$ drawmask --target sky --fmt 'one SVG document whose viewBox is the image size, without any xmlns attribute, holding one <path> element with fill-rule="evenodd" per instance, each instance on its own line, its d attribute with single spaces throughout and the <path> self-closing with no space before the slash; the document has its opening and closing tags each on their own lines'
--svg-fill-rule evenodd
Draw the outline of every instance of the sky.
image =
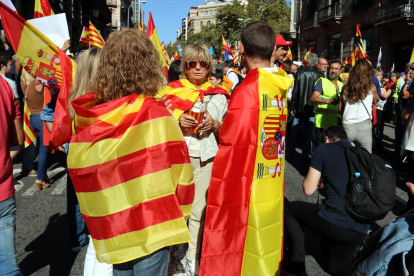
<svg viewBox="0 0 414 276">
<path fill-rule="evenodd" d="M 161 43 L 163 40 L 166 44 L 170 42 L 175 42 L 177 34 L 177 29 L 181 28 L 181 20 L 186 17 L 188 17 L 188 14 L 190 7 L 199 5 L 205 3 L 205 0 L 146 0 L 146 4 L 141 4 L 141 8 L 145 11 L 144 23 L 147 25 L 148 20 L 149 16 L 149 12 L 151 12 L 153 17 L 155 26 Z"/>
</svg>

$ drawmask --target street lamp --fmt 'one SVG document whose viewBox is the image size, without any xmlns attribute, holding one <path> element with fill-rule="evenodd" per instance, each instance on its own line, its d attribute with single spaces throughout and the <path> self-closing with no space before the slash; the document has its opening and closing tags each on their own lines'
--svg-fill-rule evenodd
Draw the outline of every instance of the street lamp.
<svg viewBox="0 0 414 276">
<path fill-rule="evenodd" d="M 140 12 L 141 8 L 140 5 L 141 3 L 145 4 L 146 2 L 146 0 L 140 1 L 142 0 L 137 0 L 138 4 L 138 24 L 140 24 L 141 10 Z M 133 4 L 137 3 L 135 2 L 131 2 L 130 6 L 128 8 L 127 24 L 127 28 L 129 28 L 129 22 L 130 20 L 129 11 Z"/>
<path fill-rule="evenodd" d="M 245 19 L 240 18 L 237 20 L 245 22 L 244 23 L 244 28 L 246 26 L 246 22 L 253 19 L 249 18 Z"/>
</svg>

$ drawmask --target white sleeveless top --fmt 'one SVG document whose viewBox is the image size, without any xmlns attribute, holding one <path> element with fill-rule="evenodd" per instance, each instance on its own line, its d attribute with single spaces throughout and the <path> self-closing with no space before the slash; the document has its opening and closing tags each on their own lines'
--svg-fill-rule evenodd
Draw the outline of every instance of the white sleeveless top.
<svg viewBox="0 0 414 276">
<path fill-rule="evenodd" d="M 344 96 L 345 107 L 344 112 L 342 118 L 342 123 L 345 124 L 354 124 L 362 122 L 368 119 L 372 119 L 372 108 L 373 98 L 372 91 L 370 91 L 366 98 L 363 100 L 355 103 L 351 103 L 347 102 L 347 99 L 345 95 Z"/>
</svg>

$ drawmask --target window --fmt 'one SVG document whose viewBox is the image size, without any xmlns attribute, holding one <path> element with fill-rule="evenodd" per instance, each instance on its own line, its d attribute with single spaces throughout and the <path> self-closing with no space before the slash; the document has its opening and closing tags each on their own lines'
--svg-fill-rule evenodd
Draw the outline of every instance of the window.
<svg viewBox="0 0 414 276">
<path fill-rule="evenodd" d="M 200 12 L 200 17 L 203 17 L 204 16 L 204 12 Z"/>
<path fill-rule="evenodd" d="M 210 11 L 209 14 L 211 16 L 213 16 L 213 11 Z"/>
<path fill-rule="evenodd" d="M 210 27 L 211 25 L 210 21 L 207 22 L 207 27 Z"/>
<path fill-rule="evenodd" d="M 331 59 L 340 58 L 341 44 L 341 39 L 340 34 L 336 34 L 329 37 L 328 54 L 328 58 Z"/>
<path fill-rule="evenodd" d="M 194 20 L 193 22 L 192 20 L 191 25 L 190 27 L 194 27 Z"/>
<path fill-rule="evenodd" d="M 215 16 L 217 14 L 217 10 L 216 9 L 213 13 Z"/>
<path fill-rule="evenodd" d="M 203 28 L 203 21 L 201 21 L 200 24 L 200 28 Z"/>
</svg>

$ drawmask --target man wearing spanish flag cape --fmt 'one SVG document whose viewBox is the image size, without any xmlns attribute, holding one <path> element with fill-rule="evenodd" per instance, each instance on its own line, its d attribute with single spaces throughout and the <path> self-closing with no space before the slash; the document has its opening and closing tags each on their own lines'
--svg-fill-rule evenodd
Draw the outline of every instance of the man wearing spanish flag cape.
<svg viewBox="0 0 414 276">
<path fill-rule="evenodd" d="M 219 133 L 220 147 L 214 162 L 208 198 L 204 231 L 203 249 L 199 275 L 281 275 L 280 265 L 282 261 L 283 229 L 285 141 L 287 112 L 286 103 L 286 91 L 292 84 L 293 80 L 280 68 L 271 67 L 270 60 L 275 50 L 276 32 L 264 22 L 253 22 L 242 29 L 240 53 L 243 57 L 242 61 L 248 72 L 241 85 L 234 90 L 227 114 Z"/>
</svg>

